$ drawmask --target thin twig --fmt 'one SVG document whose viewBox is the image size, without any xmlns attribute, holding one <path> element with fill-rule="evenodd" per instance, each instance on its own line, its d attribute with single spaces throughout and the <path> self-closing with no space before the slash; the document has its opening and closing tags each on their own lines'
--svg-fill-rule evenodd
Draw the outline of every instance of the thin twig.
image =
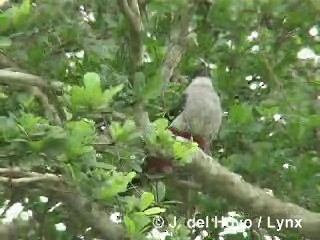
<svg viewBox="0 0 320 240">
<path fill-rule="evenodd" d="M 40 88 L 34 86 L 30 88 L 31 93 L 39 100 L 43 108 L 43 109 L 52 121 L 53 123 L 57 125 L 61 125 L 62 123 L 59 113 L 55 106 L 50 102 L 48 96 L 42 92 Z"/>
</svg>

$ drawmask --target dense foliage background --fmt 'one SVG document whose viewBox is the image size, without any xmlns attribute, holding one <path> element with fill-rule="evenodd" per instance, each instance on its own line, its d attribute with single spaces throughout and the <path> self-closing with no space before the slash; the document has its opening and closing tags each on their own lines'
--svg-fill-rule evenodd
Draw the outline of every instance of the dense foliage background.
<svg viewBox="0 0 320 240">
<path fill-rule="evenodd" d="M 197 212 L 199 217 L 210 216 L 229 216 L 233 210 L 242 218 L 253 218 L 249 211 L 244 211 L 236 199 L 228 199 L 199 193 L 192 204 L 197 209 L 190 213 L 183 210 L 179 190 L 168 185 L 164 179 L 148 179 L 142 171 L 146 154 L 145 143 L 153 148 L 174 146 L 173 155 L 187 158 L 189 145 L 177 145 L 166 130 L 167 125 L 176 115 L 173 110 L 182 92 L 201 63 L 211 70 L 214 85 L 220 97 L 225 114 L 219 137 L 213 142 L 212 155 L 220 164 L 241 175 L 245 181 L 263 189 L 271 189 L 275 196 L 285 202 L 292 202 L 313 212 L 320 212 L 320 160 L 319 156 L 320 116 L 319 41 L 319 20 L 320 2 L 308 0 L 222 0 L 189 2 L 185 0 L 169 1 L 161 0 L 139 1 L 140 10 L 143 27 L 140 35 L 143 48 L 142 62 L 135 64 L 138 39 L 134 37 L 132 28 L 116 0 L 83 0 L 37 1 L 23 0 L 2 3 L 0 18 L 0 169 L 2 217 L 4 222 L 9 222 L 13 204 L 19 217 L 10 224 L 20 239 L 108 239 L 143 239 L 147 238 L 162 239 L 171 233 L 170 239 L 216 239 L 223 236 L 228 239 L 263 239 L 264 235 L 277 236 L 281 239 L 304 239 L 296 232 L 267 229 L 267 233 L 239 228 L 231 230 L 232 235 L 225 236 L 226 229 L 220 228 L 198 229 L 192 233 L 182 221 Z M 168 83 L 162 81 L 161 71 L 172 46 L 182 38 L 180 28 L 187 24 L 189 33 L 183 56 Z M 156 133 L 148 137 L 142 135 L 137 124 L 137 101 L 148 111 Z M 159 214 L 170 222 L 173 216 L 178 216 L 178 226 L 161 234 L 166 228 L 155 230 L 153 226 L 154 216 Z M 4 227 L 1 239 L 5 239 L 8 229 Z M 115 215 L 122 215 L 115 221 Z"/>
</svg>

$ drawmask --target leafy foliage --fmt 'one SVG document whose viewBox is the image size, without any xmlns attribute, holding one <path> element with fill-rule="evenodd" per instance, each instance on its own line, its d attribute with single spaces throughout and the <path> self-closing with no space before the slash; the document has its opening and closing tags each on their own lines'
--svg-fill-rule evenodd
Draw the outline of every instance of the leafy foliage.
<svg viewBox="0 0 320 240">
<path fill-rule="evenodd" d="M 33 171 L 62 175 L 83 194 L 109 212 L 119 211 L 129 239 L 144 239 L 152 227 L 153 216 L 158 215 L 170 222 L 174 216 L 179 216 L 177 226 L 170 230 L 174 234 L 169 239 L 189 239 L 192 234 L 183 222 L 188 217 L 186 213 L 182 213 L 175 193 L 170 192 L 163 181 L 150 181 L 144 187 L 141 178 L 146 155 L 145 146 L 158 150 L 163 155 L 170 154 L 181 164 L 189 163 L 189 155 L 198 149 L 195 143 L 177 141 L 167 129 L 169 124 L 168 117 L 186 85 L 177 75 L 191 76 L 199 65 L 199 58 L 203 59 L 211 70 L 215 87 L 220 95 L 226 116 L 218 139 L 213 142 L 212 155 L 231 170 L 242 175 L 244 179 L 263 188 L 272 189 L 279 198 L 297 203 L 301 206 L 316 212 L 320 211 L 320 189 L 319 180 L 320 168 L 319 145 L 320 112 L 319 101 L 320 87 L 319 76 L 319 32 L 318 16 L 320 5 L 317 1 L 283 1 L 216 0 L 211 6 L 201 3 L 195 7 L 190 29 L 192 33 L 186 52 L 166 91 L 162 94 L 161 66 L 172 41 L 170 34 L 176 35 L 181 12 L 186 11 L 186 1 L 166 1 L 154 0 L 147 4 L 148 19 L 143 21 L 144 64 L 135 75 L 135 83 L 130 84 L 130 45 L 134 40 L 129 38 L 127 25 L 115 1 L 36 1 L 22 0 L 0 13 L 0 68 L 17 67 L 42 77 L 50 84 L 58 81 L 64 83 L 62 88 L 48 95 L 48 101 L 58 108 L 63 121 L 62 125 L 55 124 L 42 109 L 43 101 L 26 86 L 4 84 L 0 85 L 0 167 L 18 166 Z M 24 240 L 27 235 L 30 239 L 73 239 L 81 234 L 90 240 L 100 236 L 83 223 L 77 224 L 78 218 L 65 213 L 70 209 L 64 205 L 56 207 L 54 196 L 48 196 L 50 200 L 45 205 L 37 197 L 49 194 L 40 188 L 36 191 L 2 191 L 1 204 L 8 199 L 24 203 L 26 210 L 32 210 L 34 216 L 30 226 L 19 233 Z M 199 211 L 222 216 L 235 209 L 231 204 L 226 204 L 221 198 L 213 199 L 200 194 L 195 205 Z M 134 122 L 134 104 L 137 100 L 144 103 L 152 120 L 149 136 L 144 138 Z M 297 58 L 297 54 L 306 47 L 312 49 L 314 56 L 303 60 Z M 68 229 L 64 232 L 57 232 L 55 225 L 61 222 L 66 223 Z M 217 238 L 221 229 L 208 229 L 210 237 Z M 311 29 L 316 29 L 317 35 L 310 34 Z M 296 233 L 291 239 L 300 238 Z"/>
</svg>

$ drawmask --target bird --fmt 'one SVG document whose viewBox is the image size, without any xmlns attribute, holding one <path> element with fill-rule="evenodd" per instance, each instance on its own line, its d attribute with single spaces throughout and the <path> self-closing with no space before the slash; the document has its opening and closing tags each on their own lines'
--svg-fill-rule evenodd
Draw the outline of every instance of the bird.
<svg viewBox="0 0 320 240">
<path fill-rule="evenodd" d="M 169 128 L 174 135 L 178 136 L 197 142 L 200 148 L 206 152 L 208 152 L 210 147 L 211 141 L 218 135 L 222 120 L 222 111 L 220 99 L 213 86 L 211 78 L 204 76 L 197 76 L 192 81 L 185 91 L 185 101 L 183 109 L 179 115 L 174 119 Z"/>
<path fill-rule="evenodd" d="M 221 126 L 223 114 L 220 99 L 213 86 L 211 78 L 205 75 L 201 75 L 194 77 L 184 93 L 184 99 L 180 113 L 172 122 L 169 127 L 169 130 L 177 137 L 183 138 L 197 143 L 198 145 L 204 152 L 209 153 L 212 140 L 217 136 Z M 161 173 L 161 172 L 168 173 L 172 171 L 172 160 L 160 157 L 149 157 L 148 162 L 148 169 L 154 172 Z"/>
</svg>

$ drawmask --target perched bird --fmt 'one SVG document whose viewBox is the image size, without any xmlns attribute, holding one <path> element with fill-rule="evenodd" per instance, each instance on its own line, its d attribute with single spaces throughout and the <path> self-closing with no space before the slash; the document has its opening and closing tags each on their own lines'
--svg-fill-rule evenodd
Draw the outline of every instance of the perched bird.
<svg viewBox="0 0 320 240">
<path fill-rule="evenodd" d="M 185 103 L 182 111 L 173 121 L 170 126 L 170 129 L 174 135 L 189 139 L 198 143 L 199 147 L 205 151 L 209 150 L 211 142 L 218 133 L 219 131 L 222 119 L 222 112 L 220 99 L 213 87 L 211 79 L 205 76 L 199 76 L 194 78 L 188 87 L 185 92 Z"/>
<path fill-rule="evenodd" d="M 217 94 L 212 84 L 211 78 L 204 76 L 197 76 L 192 81 L 185 91 L 184 95 L 184 103 L 180 113 L 172 122 L 169 128 L 171 132 L 175 135 L 198 143 L 199 147 L 203 150 L 208 153 L 212 141 L 219 131 L 222 120 L 222 110 L 219 96 Z M 172 162 L 169 160 L 157 158 L 150 158 L 148 161 L 148 168 L 153 170 L 155 172 L 170 172 L 172 169 Z"/>
</svg>

